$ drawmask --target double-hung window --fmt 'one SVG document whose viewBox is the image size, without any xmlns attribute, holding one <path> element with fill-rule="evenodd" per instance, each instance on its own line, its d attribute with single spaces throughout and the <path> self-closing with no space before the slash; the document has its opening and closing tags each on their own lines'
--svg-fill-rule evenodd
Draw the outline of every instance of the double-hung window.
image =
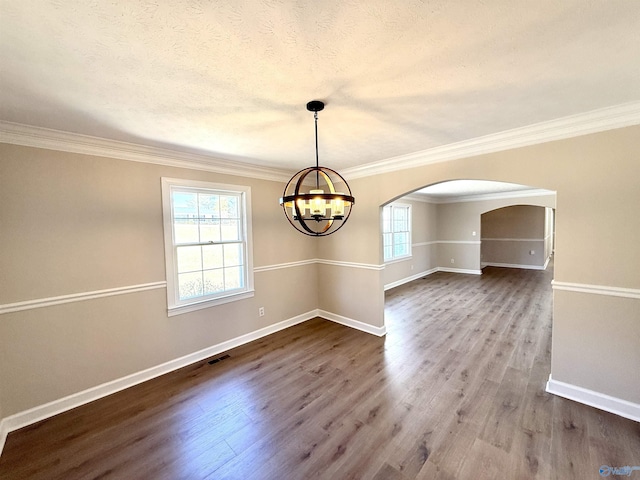
<svg viewBox="0 0 640 480">
<path fill-rule="evenodd" d="M 382 229 L 383 241 L 384 261 L 387 262 L 396 260 L 411 256 L 411 205 L 398 203 L 394 203 L 383 207 L 382 216 Z"/>
<path fill-rule="evenodd" d="M 168 306 L 169 316 L 253 296 L 253 279 L 251 233 L 250 187 L 178 179 L 162 178 L 162 187 Z"/>
</svg>

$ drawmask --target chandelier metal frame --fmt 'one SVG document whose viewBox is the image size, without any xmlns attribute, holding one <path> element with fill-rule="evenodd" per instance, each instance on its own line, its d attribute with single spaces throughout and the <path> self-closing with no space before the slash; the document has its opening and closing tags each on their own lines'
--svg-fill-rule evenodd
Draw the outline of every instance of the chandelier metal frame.
<svg viewBox="0 0 640 480">
<path fill-rule="evenodd" d="M 319 166 L 318 143 L 318 112 L 324 109 L 325 104 L 321 101 L 315 100 L 307 103 L 307 110 L 314 112 L 316 165 L 299 171 L 290 179 L 279 202 L 289 222 L 300 232 L 312 236 L 325 236 L 334 233 L 344 225 L 349 217 L 355 200 L 345 179 L 333 169 Z M 344 192 L 335 191 L 337 184 Z"/>
</svg>

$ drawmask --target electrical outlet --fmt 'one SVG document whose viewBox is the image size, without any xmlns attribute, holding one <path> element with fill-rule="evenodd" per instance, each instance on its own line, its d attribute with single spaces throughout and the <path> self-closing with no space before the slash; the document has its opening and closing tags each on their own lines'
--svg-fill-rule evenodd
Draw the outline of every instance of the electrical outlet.
<svg viewBox="0 0 640 480">
<path fill-rule="evenodd" d="M 264 307 L 259 307 L 259 316 L 261 317 L 265 315 L 265 311 Z"/>
<path fill-rule="evenodd" d="M 534 250 L 530 250 L 530 255 L 534 255 L 535 253 L 535 251 Z"/>
<path fill-rule="evenodd" d="M 455 261 L 452 257 L 450 261 L 452 265 L 453 263 L 454 265 Z"/>
<path fill-rule="evenodd" d="M 410 268 L 410 270 L 413 270 L 414 269 L 414 265 L 411 265 Z"/>
</svg>

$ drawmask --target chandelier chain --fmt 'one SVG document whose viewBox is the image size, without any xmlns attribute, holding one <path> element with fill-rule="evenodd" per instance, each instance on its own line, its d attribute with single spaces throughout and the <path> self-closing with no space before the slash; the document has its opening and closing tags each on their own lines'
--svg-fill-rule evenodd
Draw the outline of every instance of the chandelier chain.
<svg viewBox="0 0 640 480">
<path fill-rule="evenodd" d="M 320 167 L 319 166 L 318 142 L 318 112 L 316 111 L 314 112 L 315 128 L 315 148 L 316 164 L 316 168 Z M 319 188 L 319 173 L 320 172 L 316 171 L 316 188 Z"/>
</svg>

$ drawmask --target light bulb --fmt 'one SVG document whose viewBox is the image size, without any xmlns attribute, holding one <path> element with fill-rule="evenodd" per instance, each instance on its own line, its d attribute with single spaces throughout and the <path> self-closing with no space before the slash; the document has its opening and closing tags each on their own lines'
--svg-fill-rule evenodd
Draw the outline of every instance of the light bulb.
<svg viewBox="0 0 640 480">
<path fill-rule="evenodd" d="M 326 212 L 326 206 L 327 208 L 326 202 L 323 198 L 319 197 L 315 197 L 311 199 L 310 205 L 311 211 L 312 216 L 324 216 Z M 325 192 L 319 188 L 314 190 L 310 190 L 310 195 L 317 194 L 322 194 Z"/>
</svg>

